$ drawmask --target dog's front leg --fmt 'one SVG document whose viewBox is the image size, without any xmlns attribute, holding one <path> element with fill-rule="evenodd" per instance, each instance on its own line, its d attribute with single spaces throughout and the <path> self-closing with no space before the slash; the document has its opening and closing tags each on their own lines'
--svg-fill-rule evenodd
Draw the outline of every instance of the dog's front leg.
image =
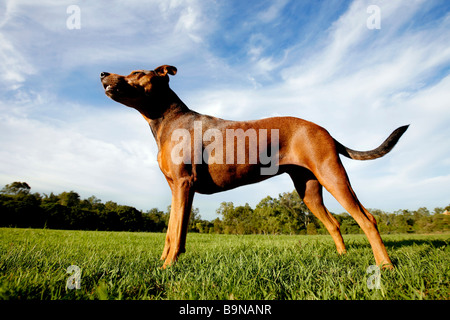
<svg viewBox="0 0 450 320">
<path fill-rule="evenodd" d="M 164 261 L 167 257 L 169 252 L 170 246 L 170 232 L 168 228 L 167 229 L 165 241 L 165 244 L 162 255 L 160 259 Z"/>
<path fill-rule="evenodd" d="M 170 216 L 166 239 L 165 247 L 161 259 L 165 260 L 163 267 L 163 269 L 175 262 L 180 254 L 184 252 L 188 226 L 194 193 L 192 187 L 191 178 L 183 178 L 174 181 L 171 187 L 172 189 L 172 200 Z"/>
</svg>

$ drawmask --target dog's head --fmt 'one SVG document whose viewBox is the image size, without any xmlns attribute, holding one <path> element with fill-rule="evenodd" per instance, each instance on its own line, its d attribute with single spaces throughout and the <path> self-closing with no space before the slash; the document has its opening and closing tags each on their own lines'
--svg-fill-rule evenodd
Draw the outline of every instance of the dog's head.
<svg viewBox="0 0 450 320">
<path fill-rule="evenodd" d="M 105 94 L 112 99 L 127 106 L 135 108 L 139 110 L 151 108 L 154 105 L 168 92 L 169 75 L 175 75 L 177 70 L 174 66 L 164 65 L 152 70 L 140 70 L 132 71 L 129 75 L 125 76 L 106 72 L 102 72 L 100 76 L 102 84 L 105 90 Z"/>
</svg>

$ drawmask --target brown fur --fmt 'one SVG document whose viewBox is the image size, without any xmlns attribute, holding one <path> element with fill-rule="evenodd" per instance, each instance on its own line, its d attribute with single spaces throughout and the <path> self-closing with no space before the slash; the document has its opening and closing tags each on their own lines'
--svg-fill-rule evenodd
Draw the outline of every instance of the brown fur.
<svg viewBox="0 0 450 320">
<path fill-rule="evenodd" d="M 338 222 L 323 205 L 322 190 L 324 186 L 355 219 L 367 236 L 372 247 L 376 263 L 378 266 L 391 267 L 391 262 L 378 231 L 375 219 L 359 202 L 351 186 L 344 168 L 339 158 L 339 154 L 355 159 L 364 160 L 380 157 L 389 152 L 406 130 L 407 125 L 398 129 L 379 147 L 371 151 L 362 152 L 349 149 L 338 142 L 323 128 L 313 123 L 295 117 L 278 117 L 252 121 L 229 121 L 198 113 L 189 109 L 169 87 L 169 75 L 175 75 L 177 71 L 175 67 L 164 65 L 151 71 L 145 70 L 132 71 L 128 76 L 105 73 L 100 74 L 106 95 L 116 101 L 138 110 L 149 124 L 158 146 L 158 163 L 170 186 L 172 193 L 172 201 L 170 217 L 162 259 L 165 267 L 176 261 L 180 253 L 184 252 L 189 217 L 195 192 L 210 194 L 265 180 L 273 175 L 261 175 L 260 169 L 264 167 L 259 161 L 255 164 L 250 164 L 247 157 L 244 164 L 227 164 L 223 155 L 216 155 L 224 159 L 223 164 L 213 163 L 190 164 L 186 163 L 176 164 L 172 161 L 171 152 L 177 141 L 171 141 L 172 133 L 177 129 L 187 129 L 194 136 L 194 123 L 199 120 L 202 125 L 202 134 L 207 130 L 213 128 L 219 130 L 225 138 L 228 129 L 254 129 L 259 133 L 261 128 L 267 130 L 268 149 L 270 150 L 272 128 L 279 131 L 278 160 L 278 170 L 274 175 L 285 173 L 289 174 L 300 196 L 311 211 L 325 226 L 335 241 L 337 251 L 341 254 L 346 251 Z M 236 158 L 238 144 L 236 142 L 234 153 Z M 202 150 L 209 144 L 202 141 Z M 190 158 L 194 158 L 194 147 Z M 226 151 L 225 140 L 223 146 Z M 249 146 L 247 141 L 245 147 Z"/>
</svg>

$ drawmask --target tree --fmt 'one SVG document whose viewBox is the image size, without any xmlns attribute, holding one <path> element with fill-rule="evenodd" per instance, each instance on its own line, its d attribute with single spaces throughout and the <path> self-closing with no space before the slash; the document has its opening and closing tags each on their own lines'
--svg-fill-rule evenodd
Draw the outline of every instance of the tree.
<svg viewBox="0 0 450 320">
<path fill-rule="evenodd" d="M 309 223 L 307 226 L 306 233 L 309 235 L 316 235 L 318 234 L 317 229 L 314 223 Z"/>
<path fill-rule="evenodd" d="M 8 195 L 21 195 L 19 194 L 25 195 L 29 194 L 31 189 L 29 185 L 25 182 L 13 182 L 13 183 L 5 185 L 5 186 L 0 192 L 0 193 Z"/>
<path fill-rule="evenodd" d="M 116 211 L 121 225 L 121 229 L 125 231 L 139 231 L 142 226 L 142 216 L 141 212 L 136 209 L 136 208 L 128 206 L 119 206 Z"/>
<path fill-rule="evenodd" d="M 259 233 L 277 234 L 282 232 L 283 228 L 281 221 L 279 218 L 281 214 L 281 211 L 278 200 L 268 196 L 261 200 L 257 205 L 254 212 L 257 219 L 257 224 Z"/>
<path fill-rule="evenodd" d="M 340 219 L 338 219 L 338 221 L 340 220 L 341 228 L 340 226 L 341 233 L 346 234 L 355 234 L 362 233 L 362 231 L 358 224 L 349 214 L 345 212 L 340 215 Z"/>
<path fill-rule="evenodd" d="M 77 193 L 73 191 L 69 191 L 71 192 L 62 192 L 59 196 L 60 201 L 59 201 L 61 205 L 69 207 L 78 207 L 80 204 L 80 195 Z"/>
<path fill-rule="evenodd" d="M 311 223 L 318 223 L 296 191 L 279 194 L 277 199 L 270 197 L 270 196 L 263 199 L 256 207 L 255 212 L 259 219 L 259 233 L 282 233 L 297 234 L 302 232 L 306 233 L 307 226 Z"/>
<path fill-rule="evenodd" d="M 222 202 L 220 206 L 216 211 L 218 214 L 223 216 L 222 226 L 223 228 L 223 232 L 227 234 L 244 234 L 255 233 L 254 222 L 252 221 L 253 217 L 253 210 L 247 203 L 243 206 L 234 207 L 234 204 L 231 202 Z"/>
<path fill-rule="evenodd" d="M 235 208 L 235 214 L 234 212 L 235 221 L 234 219 L 236 231 L 239 234 L 247 234 L 256 233 L 255 230 L 253 221 L 253 210 L 249 205 L 247 202 L 244 206 L 239 206 Z"/>
<path fill-rule="evenodd" d="M 235 233 L 236 229 L 235 226 L 237 223 L 237 218 L 235 214 L 235 210 L 233 202 L 222 202 L 219 207 L 216 211 L 217 214 L 222 216 L 222 218 L 223 232 L 226 234 L 230 234 Z"/>
<path fill-rule="evenodd" d="M 118 204 L 112 201 L 107 201 L 105 204 L 105 210 L 108 211 L 113 211 L 117 210 L 118 206 L 119 206 Z"/>
<path fill-rule="evenodd" d="M 440 214 L 438 215 L 434 215 L 432 221 L 432 223 L 430 229 L 433 231 L 442 232 L 449 231 L 450 229 L 450 216 L 448 215 Z"/>
<path fill-rule="evenodd" d="M 168 214 L 155 208 L 153 208 L 147 212 L 142 215 L 143 219 L 144 229 L 148 231 L 159 232 L 167 230 L 168 222 Z"/>
<path fill-rule="evenodd" d="M 101 200 L 96 197 L 94 195 L 90 197 L 81 201 L 80 202 L 80 207 L 85 210 L 90 210 L 95 211 L 98 213 L 104 210 L 105 209 L 105 205 L 101 202 Z"/>
<path fill-rule="evenodd" d="M 0 225 L 6 226 L 29 227 L 41 227 L 44 222 L 44 216 L 43 211 L 40 206 L 42 198 L 39 193 L 32 194 L 30 193 L 31 187 L 25 182 L 15 182 L 6 185 L 0 192 L 1 196 L 2 194 L 0 207 L 1 219 Z"/>
<path fill-rule="evenodd" d="M 40 205 L 44 213 L 45 219 L 45 227 L 49 228 L 58 229 L 69 229 L 70 225 L 69 218 L 71 214 L 71 209 L 58 203 L 54 202 L 47 202 Z"/>
<path fill-rule="evenodd" d="M 201 221 L 201 216 L 199 212 L 199 208 L 192 208 L 191 211 L 189 219 L 188 227 L 188 231 L 196 231 L 201 232 L 197 227 L 198 224 L 201 224 L 202 220 Z"/>
<path fill-rule="evenodd" d="M 223 225 L 221 220 L 219 219 L 221 218 L 216 218 L 213 222 L 213 232 L 217 234 L 219 234 L 223 233 Z"/>
<path fill-rule="evenodd" d="M 40 206 L 41 204 L 41 199 L 39 194 L 30 194 L 18 192 L 15 196 L 4 194 L 0 195 L 0 225 L 7 227 L 11 226 L 22 227 L 41 227 L 44 222 L 44 215 Z"/>
<path fill-rule="evenodd" d="M 307 207 L 303 202 L 296 191 L 292 191 L 294 192 L 280 194 L 278 199 L 281 213 L 280 219 L 282 220 L 283 224 L 283 233 L 298 233 L 302 229 L 306 229 L 308 225 L 313 219 Z"/>
</svg>

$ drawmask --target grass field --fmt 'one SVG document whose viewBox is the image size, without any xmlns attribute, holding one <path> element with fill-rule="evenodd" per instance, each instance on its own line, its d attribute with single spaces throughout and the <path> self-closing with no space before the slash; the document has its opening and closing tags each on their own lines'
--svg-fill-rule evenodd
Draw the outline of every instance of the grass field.
<svg viewBox="0 0 450 320">
<path fill-rule="evenodd" d="M 344 235 L 348 251 L 345 256 L 338 256 L 330 236 L 276 236 L 250 235 L 244 236 L 222 235 L 188 234 L 187 253 L 183 254 L 177 264 L 166 270 L 159 269 L 163 265 L 159 259 L 164 243 L 164 234 L 152 233 L 98 232 L 27 229 L 0 229 L 0 299 L 61 299 L 65 300 L 114 299 L 390 299 L 450 299 L 450 235 L 385 235 L 383 238 L 396 268 L 392 271 L 381 271 L 379 289 L 368 289 L 367 281 L 372 274 L 366 272 L 367 268 L 374 263 L 372 252 L 364 235 Z M 71 264 L 81 268 L 80 289 L 67 289 L 66 284 L 71 275 L 66 271 Z"/>
</svg>

